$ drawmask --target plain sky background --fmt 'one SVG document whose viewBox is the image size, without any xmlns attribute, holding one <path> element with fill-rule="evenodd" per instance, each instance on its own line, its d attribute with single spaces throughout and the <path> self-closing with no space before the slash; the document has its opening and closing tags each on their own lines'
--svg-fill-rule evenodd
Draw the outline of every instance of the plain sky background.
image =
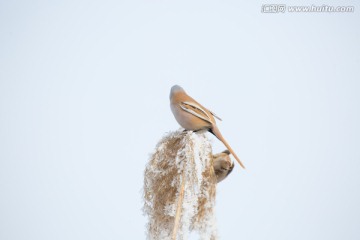
<svg viewBox="0 0 360 240">
<path fill-rule="evenodd" d="M 227 180 L 219 184 L 216 208 L 220 238 L 228 240 L 279 240 L 360 239 L 360 5 L 358 1 L 286 1 L 287 5 L 335 4 L 355 6 L 355 13 L 301 13 L 261 14 L 262 1 L 148 1 L 0 1 L 0 240 L 85 240 L 145 239 L 145 218 L 142 214 L 141 192 L 145 165 L 158 140 L 167 132 L 179 128 L 169 108 L 169 91 L 172 84 L 179 84 L 193 97 L 223 118 L 219 128 L 247 167 L 245 172 L 237 165 Z M 214 152 L 223 151 L 223 145 L 213 137 Z"/>
</svg>

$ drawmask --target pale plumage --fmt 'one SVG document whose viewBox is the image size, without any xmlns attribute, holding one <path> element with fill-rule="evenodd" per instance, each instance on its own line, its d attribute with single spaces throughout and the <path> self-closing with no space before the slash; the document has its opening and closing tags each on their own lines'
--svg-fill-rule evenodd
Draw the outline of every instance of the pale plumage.
<svg viewBox="0 0 360 240">
<path fill-rule="evenodd" d="M 230 158 L 230 152 L 227 150 L 223 151 L 223 152 L 213 155 L 213 166 L 215 174 L 217 179 L 217 183 L 218 183 L 225 179 L 232 171 L 234 167 L 234 164 Z"/>
<path fill-rule="evenodd" d="M 176 85 L 171 88 L 170 97 L 170 103 L 171 109 L 177 121 L 181 126 L 187 130 L 197 131 L 200 130 L 207 130 L 213 134 L 222 142 L 243 168 L 245 168 L 240 160 L 227 142 L 221 134 L 216 124 L 215 118 L 222 120 L 213 113 L 213 112 L 204 107 L 195 100 L 188 95 L 186 93 L 182 87 Z"/>
</svg>

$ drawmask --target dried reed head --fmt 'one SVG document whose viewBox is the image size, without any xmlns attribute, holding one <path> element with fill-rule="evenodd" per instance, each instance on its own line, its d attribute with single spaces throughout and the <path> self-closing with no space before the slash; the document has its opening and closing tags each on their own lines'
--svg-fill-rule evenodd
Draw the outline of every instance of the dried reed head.
<svg viewBox="0 0 360 240">
<path fill-rule="evenodd" d="M 204 132 L 179 131 L 168 133 L 163 137 L 157 145 L 155 151 L 151 156 L 144 173 L 144 214 L 148 215 L 148 229 L 147 238 L 152 240 L 155 239 L 170 239 L 174 224 L 174 220 L 181 183 L 185 180 L 184 197 L 181 208 L 181 215 L 179 231 L 177 235 L 179 239 L 186 239 L 189 231 L 194 230 L 198 232 L 203 239 L 216 239 L 216 227 L 214 215 L 214 209 L 216 189 L 216 179 L 212 165 L 212 156 L 211 145 Z"/>
</svg>

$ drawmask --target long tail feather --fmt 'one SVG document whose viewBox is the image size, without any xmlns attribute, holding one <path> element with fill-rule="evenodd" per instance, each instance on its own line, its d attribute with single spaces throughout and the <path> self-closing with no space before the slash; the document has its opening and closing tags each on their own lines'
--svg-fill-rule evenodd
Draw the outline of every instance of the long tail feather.
<svg viewBox="0 0 360 240">
<path fill-rule="evenodd" d="M 240 165 L 241 167 L 245 169 L 245 167 L 239 158 L 236 154 L 232 149 L 231 146 L 230 146 L 222 135 L 220 131 L 219 130 L 216 125 L 213 125 L 213 127 L 210 132 L 212 133 L 222 142 L 235 158 Z"/>
</svg>

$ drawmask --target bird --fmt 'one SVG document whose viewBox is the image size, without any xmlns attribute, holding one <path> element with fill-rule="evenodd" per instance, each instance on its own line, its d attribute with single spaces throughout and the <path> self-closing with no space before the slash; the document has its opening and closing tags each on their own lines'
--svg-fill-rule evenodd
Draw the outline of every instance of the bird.
<svg viewBox="0 0 360 240">
<path fill-rule="evenodd" d="M 213 168 L 216 176 L 217 182 L 218 183 L 225 179 L 232 171 L 234 167 L 234 162 L 232 162 L 230 156 L 229 157 L 230 153 L 228 150 L 223 151 L 223 152 L 213 155 Z"/>
<path fill-rule="evenodd" d="M 216 124 L 215 118 L 222 121 L 215 113 L 204 107 L 199 103 L 187 94 L 183 88 L 178 85 L 174 85 L 171 89 L 170 94 L 170 104 L 171 110 L 178 124 L 186 130 L 197 131 L 203 130 L 207 130 L 219 139 L 225 146 L 235 158 L 242 168 L 246 169 L 245 168 L 240 159 L 235 153 L 222 135 Z"/>
</svg>

